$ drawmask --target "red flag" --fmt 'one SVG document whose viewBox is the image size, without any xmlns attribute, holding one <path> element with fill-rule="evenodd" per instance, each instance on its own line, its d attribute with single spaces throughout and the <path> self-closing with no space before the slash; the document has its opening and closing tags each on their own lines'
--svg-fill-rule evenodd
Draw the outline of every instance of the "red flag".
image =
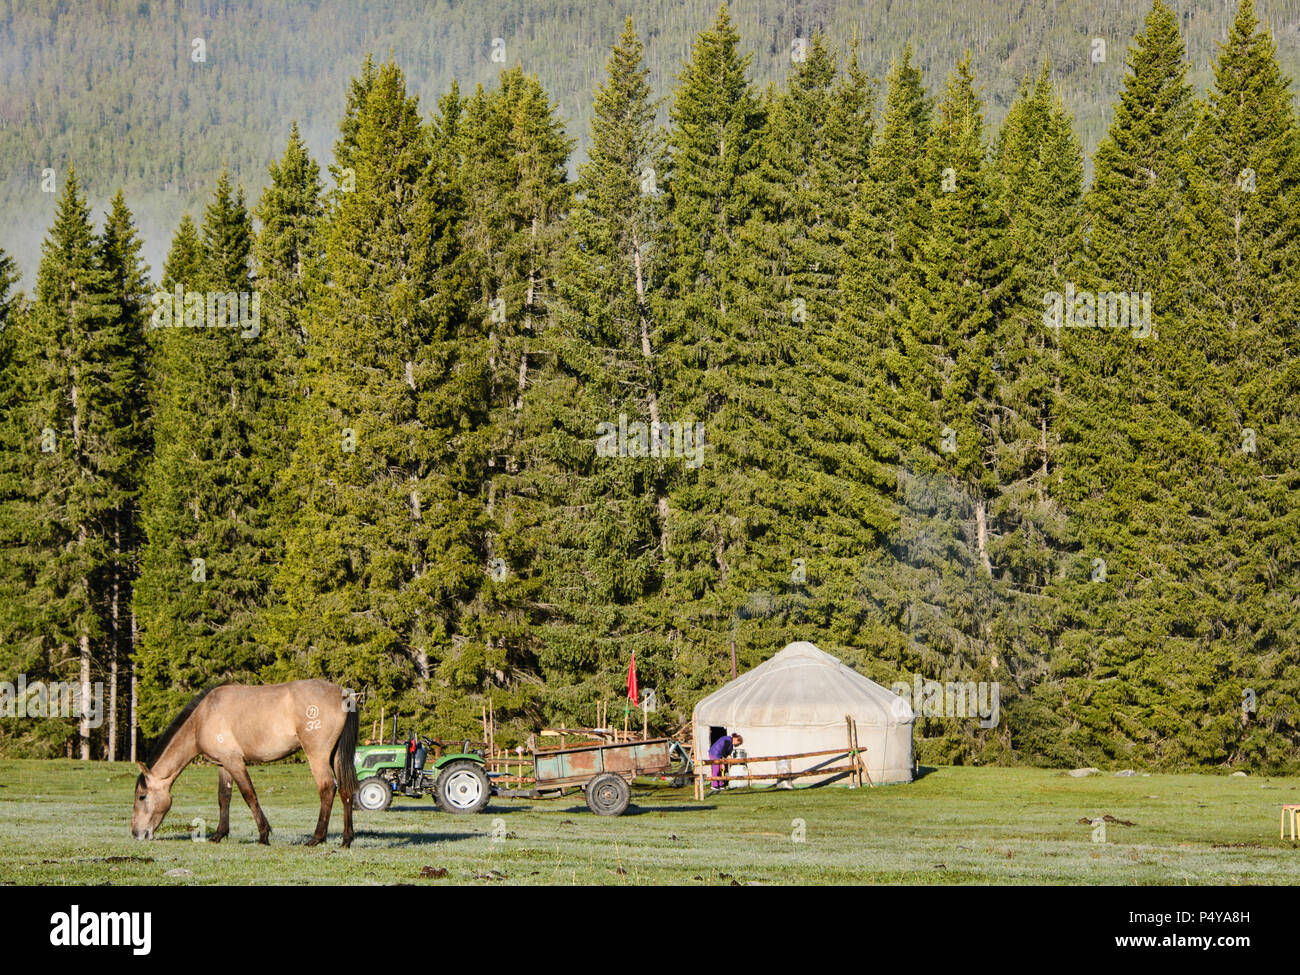
<svg viewBox="0 0 1300 975">
<path fill-rule="evenodd" d="M 627 695 L 632 705 L 639 705 L 638 698 L 638 692 L 637 677 L 635 663 L 635 652 L 633 651 L 631 656 L 627 679 Z"/>
</svg>

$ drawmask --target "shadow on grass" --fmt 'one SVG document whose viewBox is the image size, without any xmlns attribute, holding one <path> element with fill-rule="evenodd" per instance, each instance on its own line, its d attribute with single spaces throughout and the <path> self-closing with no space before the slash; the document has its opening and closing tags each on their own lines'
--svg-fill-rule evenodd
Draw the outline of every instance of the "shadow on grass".
<svg viewBox="0 0 1300 975">
<path fill-rule="evenodd" d="M 391 846 L 422 846 L 445 842 L 478 839 L 482 839 L 490 834 L 485 832 L 463 833 L 416 831 L 365 830 L 354 833 L 354 841 L 362 839 L 372 840 Z"/>
<path fill-rule="evenodd" d="M 407 845 L 423 845 L 446 841 L 456 841 L 485 837 L 489 833 L 443 833 L 428 831 L 415 831 L 359 830 L 354 833 L 354 846 L 357 840 L 373 840 L 380 846 Z M 309 833 L 293 839 L 277 841 L 273 837 L 269 847 L 262 849 L 291 848 L 311 850 L 321 853 L 333 851 L 346 852 L 340 845 L 341 835 L 331 833 L 323 842 L 313 847 L 308 847 Z M 228 838 L 219 845 L 223 848 L 255 848 L 259 846 L 255 838 L 234 840 Z"/>
<path fill-rule="evenodd" d="M 573 803 L 566 803 L 562 800 L 540 800 L 532 804 L 517 806 L 502 806 L 490 805 L 478 815 L 489 818 L 519 813 L 545 811 L 553 813 L 576 814 L 595 817 L 583 802 Z M 664 806 L 643 806 L 632 802 L 622 816 L 633 816 L 648 813 L 686 813 L 716 809 L 715 805 L 695 804 L 687 804 Z M 437 810 L 421 810 L 421 812 L 437 812 Z"/>
<path fill-rule="evenodd" d="M 529 805 L 510 807 L 489 806 L 484 815 L 495 815 L 498 811 L 503 813 L 535 811 L 545 803 L 551 812 L 586 816 L 595 819 L 620 817 L 600 817 L 592 813 L 584 801 L 574 801 L 565 796 L 565 799 L 541 800 Z M 622 815 L 626 817 L 652 813 L 688 813 L 716 809 L 713 805 L 696 804 L 691 800 L 683 800 L 680 804 L 670 805 L 641 805 L 633 800 Z"/>
<path fill-rule="evenodd" d="M 484 817 L 529 811 L 530 805 L 498 806 L 494 800 L 479 813 L 445 813 L 433 803 L 418 805 L 394 805 L 387 810 L 380 812 L 356 812 L 358 823 L 363 814 L 368 821 L 372 821 L 371 817 L 384 817 L 399 814 L 434 815 L 452 817 L 463 816 L 472 821 L 476 816 Z"/>
<path fill-rule="evenodd" d="M 401 845 L 422 845 L 445 841 L 456 841 L 479 838 L 489 835 L 489 831 L 471 832 L 442 832 L 422 830 L 388 830 L 371 823 L 368 828 L 357 828 L 354 833 L 354 840 L 367 839 L 376 840 L 393 845 L 394 841 Z M 331 830 L 325 840 L 313 847 L 308 847 L 310 832 L 294 835 L 277 835 L 273 830 L 270 845 L 261 848 L 268 849 L 289 847 L 294 848 L 313 849 L 322 853 L 329 850 L 340 850 L 341 833 Z M 255 836 L 227 836 L 220 844 L 214 844 L 207 838 L 201 841 L 193 840 L 187 833 L 156 836 L 151 843 L 192 843 L 217 848 L 255 848 L 260 846 Z M 150 856 L 126 856 L 122 860 L 152 861 Z"/>
<path fill-rule="evenodd" d="M 478 814 L 464 814 L 473 819 L 474 815 L 490 818 L 521 813 L 540 812 L 593 815 L 583 801 L 567 797 L 519 802 L 509 805 L 498 805 L 496 799 Z M 623 815 L 628 816 L 649 812 L 666 813 L 682 813 L 717 808 L 711 805 L 697 804 L 689 796 L 678 800 L 670 799 L 666 801 L 680 804 L 646 806 L 633 802 Z M 368 823 L 383 822 L 369 817 L 406 813 L 422 815 L 454 816 L 459 814 L 444 813 L 432 804 L 394 806 L 382 813 L 366 812 Z"/>
<path fill-rule="evenodd" d="M 755 799 L 787 794 L 792 795 L 806 794 L 823 790 L 834 791 L 854 791 L 851 786 L 848 790 L 844 788 L 849 780 L 849 772 L 843 772 L 829 777 L 825 780 L 809 784 L 790 786 L 788 779 L 786 783 L 763 786 L 745 786 L 738 788 L 727 788 L 706 793 L 706 799 L 719 799 L 727 803 L 734 803 L 746 798 Z M 896 785 L 905 785 L 910 783 L 890 782 L 864 784 L 859 790 L 868 791 L 890 788 Z M 911 781 L 914 782 L 940 769 L 934 767 L 920 766 Z M 686 802 L 693 801 L 688 798 Z"/>
</svg>

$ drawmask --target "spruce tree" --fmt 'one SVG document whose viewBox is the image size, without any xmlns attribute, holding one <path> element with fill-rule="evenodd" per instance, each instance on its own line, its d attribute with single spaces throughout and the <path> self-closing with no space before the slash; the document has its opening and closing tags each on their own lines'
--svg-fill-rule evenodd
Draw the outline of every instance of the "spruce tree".
<svg viewBox="0 0 1300 975">
<path fill-rule="evenodd" d="M 287 364 L 286 373 L 293 373 L 292 364 L 300 355 L 305 338 L 302 323 L 303 311 L 309 300 L 309 275 L 318 261 L 317 233 L 322 215 L 320 168 L 308 154 L 295 121 L 291 127 L 288 144 L 282 157 L 269 167 L 270 181 L 253 213 L 259 225 L 254 252 L 257 285 L 262 295 L 263 332 L 274 351 L 273 357 L 277 364 Z M 287 389 L 285 393 L 291 400 L 293 393 Z"/>
<path fill-rule="evenodd" d="M 441 728 L 461 732 L 469 727 L 465 691 L 477 685 L 480 658 L 458 634 L 460 616 L 484 572 L 474 553 L 476 427 L 484 392 L 481 364 L 463 354 L 475 345 L 455 305 L 455 223 L 445 195 L 444 175 L 432 170 L 429 136 L 401 72 L 392 62 L 366 69 L 335 152 L 335 177 L 346 162 L 355 183 L 340 183 L 329 197 L 322 234 L 323 280 L 305 319 L 307 337 L 300 375 L 303 398 L 288 479 L 302 495 L 275 584 L 281 601 L 268 620 L 277 660 L 270 677 L 328 676 L 367 694 L 367 705 L 438 711 Z"/>
<path fill-rule="evenodd" d="M 445 146 L 452 172 L 447 176 L 463 215 L 457 226 L 465 305 L 474 342 L 466 351 L 481 353 L 487 392 L 476 416 L 476 450 L 472 459 L 481 480 L 476 494 L 484 520 L 477 538 L 479 585 L 464 614 L 461 681 L 491 696 L 499 714 L 516 716 L 535 704 L 539 691 L 536 675 L 541 644 L 531 624 L 551 615 L 545 588 L 550 567 L 539 556 L 539 547 L 549 543 L 555 527 L 546 517 L 557 503 L 563 474 L 550 467 L 554 412 L 548 393 L 556 362 L 549 346 L 550 317 L 560 239 L 560 216 L 567 210 L 569 190 L 564 167 L 572 145 L 546 92 L 532 76 L 515 67 L 500 74 L 496 88 L 479 88 L 458 107 L 454 127 L 438 126 L 433 147 Z"/>
<path fill-rule="evenodd" d="M 667 576 L 663 595 L 672 610 L 670 633 L 673 668 L 670 697 L 683 701 L 727 674 L 729 637 L 754 593 L 767 592 L 790 567 L 762 563 L 751 554 L 751 541 L 780 527 L 774 524 L 771 480 L 764 472 L 777 463 L 764 415 L 777 392 L 762 383 L 762 369 L 782 353 L 768 324 L 736 314 L 739 290 L 737 266 L 746 256 L 736 243 L 751 201 L 744 182 L 754 167 L 763 123 L 762 107 L 746 76 L 750 58 L 739 53 L 739 36 L 724 3 L 714 24 L 699 36 L 681 76 L 670 113 L 663 280 L 652 307 L 662 335 L 664 394 L 660 404 L 664 417 L 690 431 L 703 430 L 703 442 L 691 457 L 674 458 Z"/>
<path fill-rule="evenodd" d="M 754 202 L 740 237 L 736 318 L 767 330 L 776 353 L 752 376 L 739 370 L 748 383 L 771 388 L 758 435 L 765 437 L 764 496 L 772 511 L 771 528 L 750 543 L 759 563 L 770 567 L 768 581 L 741 615 L 761 618 L 736 626 L 765 649 L 802 636 L 862 665 L 869 657 L 857 650 L 867 641 L 857 603 L 865 566 L 875 559 L 892 524 L 893 470 L 879 463 L 869 434 L 874 420 L 864 406 L 865 346 L 841 309 L 840 280 L 854 194 L 868 178 L 873 131 L 872 86 L 852 55 L 841 77 L 821 35 L 814 35 L 802 59 L 796 60 L 785 89 L 772 97 L 759 147 L 759 161 L 745 182 Z"/>
<path fill-rule="evenodd" d="M 9 326 L 17 297 L 13 292 L 13 287 L 18 281 L 20 277 L 16 264 L 7 253 L 0 249 L 0 331 Z"/>
<path fill-rule="evenodd" d="M 1003 489 L 996 460 L 1003 447 L 1003 353 L 1015 298 L 1015 284 L 1002 185 L 992 165 L 983 134 L 983 113 L 967 56 L 949 79 L 926 147 L 922 229 L 899 297 L 907 312 L 898 332 L 908 374 L 900 388 L 914 426 L 900 456 L 901 523 L 894 549 L 913 601 L 910 636 L 922 673 L 948 680 L 992 680 L 995 663 L 994 624 L 1006 603 L 993 561 L 990 513 Z M 943 760 L 959 759 L 969 727 L 944 725 Z"/>
<path fill-rule="evenodd" d="M 70 170 L 57 206 L 54 224 L 43 246 L 34 303 L 13 337 L 14 404 L 7 420 L 6 446 L 18 447 L 16 496 L 7 507 L 5 548 L 15 567 L 21 591 L 9 631 L 16 638 L 23 671 L 33 678 L 75 681 L 85 702 L 110 659 L 111 623 L 105 612 L 117 562 L 114 541 L 119 513 L 129 502 L 138 416 L 131 412 L 138 386 L 132 324 L 121 316 L 117 283 L 109 272 L 75 173 Z M 82 759 L 92 758 L 92 734 L 88 714 L 83 714 L 76 734 Z M 109 227 L 130 227 L 123 208 L 116 208 Z M 49 733 L 57 740 L 57 721 Z"/>
<path fill-rule="evenodd" d="M 300 487 L 287 476 L 296 436 L 296 420 L 304 396 L 300 383 L 301 362 L 305 353 L 307 312 L 321 272 L 319 227 L 323 212 L 319 166 L 308 155 L 295 121 L 283 157 L 269 166 L 270 181 L 253 213 L 260 226 L 254 247 L 255 279 L 261 299 L 261 339 L 266 345 L 267 368 L 264 374 L 263 409 L 258 412 L 253 448 L 269 482 L 274 484 L 266 540 L 276 564 L 283 558 L 283 545 L 301 496 Z"/>
<path fill-rule="evenodd" d="M 125 697 L 121 677 L 124 669 L 134 676 L 135 630 L 133 623 L 134 582 L 138 569 L 139 532 L 138 503 L 142 472 L 151 449 L 147 387 L 149 356 L 146 320 L 147 269 L 140 256 L 142 244 L 121 190 L 112 200 L 100 241 L 100 266 L 107 276 L 114 309 L 114 326 L 122 335 L 125 370 L 122 411 L 123 423 L 117 478 L 123 494 L 114 514 L 109 542 L 112 558 L 106 582 L 106 675 L 109 687 L 106 708 L 107 759 L 115 760 L 122 737 L 118 729 Z"/>
<path fill-rule="evenodd" d="M 656 456 L 630 457 L 600 448 L 601 424 L 646 423 L 651 431 L 662 421 L 659 334 L 649 305 L 653 286 L 660 274 L 659 227 L 663 158 L 642 44 L 629 18 L 608 59 L 605 78 L 595 90 L 588 160 L 580 167 L 557 276 L 554 309 L 544 346 L 554 357 L 554 371 L 531 393 L 548 397 L 554 433 L 544 456 L 554 468 L 548 543 L 539 548 L 539 564 L 546 565 L 546 588 L 560 610 L 545 621 L 538 662 L 547 684 L 547 707 L 552 720 L 589 724 L 599 702 L 619 698 L 630 652 L 636 652 L 639 676 L 646 687 L 661 687 L 668 666 L 654 601 L 664 572 L 663 551 L 672 517 L 667 499 L 669 465 Z"/>
<path fill-rule="evenodd" d="M 1185 761 L 1278 769 L 1289 765 L 1297 727 L 1295 615 L 1292 611 L 1300 556 L 1293 504 L 1300 450 L 1295 425 L 1299 405 L 1293 339 L 1297 310 L 1297 200 L 1300 195 L 1300 144 L 1289 84 L 1277 65 L 1274 41 L 1257 20 L 1251 0 L 1243 0 L 1215 66 L 1215 84 L 1182 151 L 1185 197 L 1177 229 L 1173 311 L 1161 324 L 1161 341 L 1180 351 L 1160 361 L 1171 412 L 1181 424 L 1168 464 L 1175 476 L 1167 503 L 1193 515 L 1185 531 L 1168 540 L 1171 563 L 1159 595 L 1166 615 L 1189 639 L 1191 653 L 1173 662 L 1179 685 L 1195 703 L 1180 742 Z"/>
<path fill-rule="evenodd" d="M 1043 296 L 1061 289 L 1073 255 L 1081 246 L 1082 151 L 1074 135 L 1070 119 L 1044 65 L 1035 81 L 1027 75 L 998 135 L 993 159 L 1003 184 L 1015 278 L 1015 301 L 998 341 L 999 436 L 995 462 L 1000 491 L 990 510 L 990 552 L 1004 585 L 993 635 L 1001 663 L 996 674 L 1004 683 L 1002 698 L 1013 747 L 1032 755 L 1068 761 L 1057 745 L 1064 729 L 1052 699 L 1051 664 L 1061 625 L 1057 584 L 1069 541 L 1066 513 L 1059 504 L 1061 402 L 1067 391 L 1062 384 L 1059 330 L 1043 324 Z"/>
<path fill-rule="evenodd" d="M 135 592 L 140 634 L 141 723 L 147 733 L 156 733 L 195 690 L 221 680 L 254 680 L 271 655 L 258 638 L 258 628 L 267 604 L 275 548 L 267 545 L 271 477 L 257 451 L 270 357 L 261 333 L 260 302 L 251 277 L 252 227 L 242 194 L 223 172 L 205 213 L 197 262 L 187 233 L 176 237 L 166 271 L 188 276 L 174 279 L 184 298 L 175 308 L 175 293 L 155 295 L 151 321 L 156 392 L 153 431 L 154 452 L 141 497 L 141 522 L 146 538 Z"/>
<path fill-rule="evenodd" d="M 924 211 L 919 202 L 926 185 L 924 150 L 933 124 L 931 101 L 923 89 L 921 71 L 912 64 L 910 45 L 893 65 L 887 79 L 884 111 L 868 160 L 868 178 L 861 181 L 850 216 L 851 224 L 845 248 L 845 274 L 841 284 L 845 319 L 861 331 L 886 339 L 896 328 L 903 277 L 912 262 L 923 223 Z M 891 377 L 888 382 L 892 388 L 897 380 Z"/>
<path fill-rule="evenodd" d="M 1156 1 L 1129 53 L 1128 72 L 1111 127 L 1094 155 L 1096 175 L 1084 198 L 1086 244 L 1065 282 L 1076 294 L 1072 312 L 1076 327 L 1060 328 L 1063 384 L 1070 394 L 1062 401 L 1060 501 L 1070 513 L 1072 539 L 1061 588 L 1066 629 L 1054 669 L 1055 705 L 1071 729 L 1062 750 L 1074 761 L 1177 761 L 1187 732 L 1186 713 L 1198 700 L 1174 689 L 1191 661 L 1193 640 L 1161 607 L 1161 591 L 1178 573 L 1178 540 L 1192 538 L 1194 513 L 1171 501 L 1184 475 L 1170 458 L 1189 455 L 1175 431 L 1190 429 L 1176 416 L 1162 372 L 1176 370 L 1192 351 L 1161 339 L 1173 303 L 1172 252 L 1182 195 L 1179 158 L 1193 119 L 1194 107 L 1176 17 L 1161 0 Z M 1110 299 L 1101 294 L 1129 297 L 1129 327 L 1095 327 L 1098 312 L 1110 321 Z"/>
<path fill-rule="evenodd" d="M 876 679 L 886 682 L 900 672 L 919 667 L 911 637 L 913 609 L 917 599 L 904 567 L 910 557 L 903 539 L 906 496 L 902 492 L 905 453 L 931 431 L 915 429 L 922 407 L 909 400 L 915 387 L 913 374 L 926 360 L 912 351 L 907 338 L 905 297 L 925 219 L 928 176 L 924 153 L 934 124 L 932 104 L 908 46 L 886 78 L 884 108 L 867 157 L 867 171 L 850 200 L 849 223 L 842 250 L 836 340 L 822 357 L 823 368 L 839 382 L 840 395 L 827 404 L 828 415 L 842 417 L 858 457 L 848 471 L 856 473 L 861 497 L 875 495 L 882 510 L 879 550 L 861 553 L 849 604 L 854 618 L 843 639 L 866 650 L 858 662 Z"/>
<path fill-rule="evenodd" d="M 839 303 L 841 346 L 826 357 L 830 369 L 833 361 L 853 364 L 842 375 L 846 383 L 857 377 L 862 389 L 853 402 L 842 403 L 841 410 L 859 412 L 858 434 L 868 463 L 885 471 L 878 488 L 890 496 L 897 490 L 895 470 L 904 454 L 932 432 L 916 426 L 924 407 L 908 399 L 915 387 L 913 372 L 924 359 L 911 350 L 905 321 L 907 310 L 906 295 L 916 263 L 916 254 L 928 210 L 925 201 L 932 175 L 926 167 L 925 150 L 934 124 L 931 100 L 924 91 L 920 70 L 913 65 L 909 46 L 887 77 L 884 111 L 868 157 L 868 170 L 853 199 L 843 251 Z M 878 577 L 863 587 L 884 591 L 890 585 Z M 878 600 L 866 595 L 868 604 Z"/>
<path fill-rule="evenodd" d="M 463 637 L 478 656 L 478 682 L 505 715 L 531 707 L 539 692 L 535 676 L 540 644 L 530 624 L 547 615 L 546 575 L 551 570 L 538 554 L 555 532 L 546 515 L 560 502 L 558 472 L 547 467 L 555 417 L 550 395 L 555 359 L 547 344 L 560 238 L 560 218 L 568 207 L 567 157 L 572 145 L 547 94 L 536 79 L 516 67 L 502 73 L 496 89 L 479 89 L 466 102 L 456 132 L 456 185 L 465 213 L 459 228 L 466 276 L 468 311 L 473 328 L 487 339 L 487 412 L 481 433 L 484 450 L 479 497 L 486 520 L 481 541 L 482 588 L 466 614 Z"/>
<path fill-rule="evenodd" d="M 178 283 L 197 286 L 202 262 L 202 244 L 198 229 L 188 212 L 182 216 L 163 267 L 163 276 L 160 283 L 163 291 L 173 292 Z"/>
<path fill-rule="evenodd" d="M 27 456 L 26 437 L 16 414 L 21 401 L 17 385 L 19 374 L 15 357 L 16 339 L 24 316 L 22 295 L 13 291 L 20 278 L 16 263 L 0 248 L 0 671 L 12 677 L 27 670 L 24 643 L 26 631 L 25 615 L 26 583 L 21 558 L 21 536 L 18 530 L 20 512 L 25 489 L 24 466 Z M 13 737 L 24 734 L 26 722 L 16 719 L 0 721 L 4 736 Z"/>
</svg>

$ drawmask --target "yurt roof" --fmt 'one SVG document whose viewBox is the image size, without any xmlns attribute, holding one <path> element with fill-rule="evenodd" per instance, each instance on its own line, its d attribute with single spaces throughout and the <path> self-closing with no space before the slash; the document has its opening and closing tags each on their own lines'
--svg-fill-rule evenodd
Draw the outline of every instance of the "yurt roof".
<svg viewBox="0 0 1300 975">
<path fill-rule="evenodd" d="M 832 655 L 805 641 L 793 642 L 769 659 L 700 701 L 694 709 L 694 723 L 734 728 L 779 727 L 794 725 L 843 725 L 845 715 L 853 715 L 860 724 L 906 724 L 912 721 L 912 711 L 906 700 L 862 675 Z"/>
</svg>

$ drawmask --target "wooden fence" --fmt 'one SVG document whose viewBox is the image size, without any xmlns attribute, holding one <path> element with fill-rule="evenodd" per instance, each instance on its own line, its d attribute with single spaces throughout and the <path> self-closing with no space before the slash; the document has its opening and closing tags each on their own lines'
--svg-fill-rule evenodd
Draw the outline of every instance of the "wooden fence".
<svg viewBox="0 0 1300 975">
<path fill-rule="evenodd" d="M 735 781 L 772 781 L 777 784 L 799 778 L 817 776 L 821 777 L 847 775 L 851 787 L 861 787 L 864 781 L 872 786 L 864 756 L 865 750 L 859 746 L 855 719 L 846 715 L 846 747 L 783 755 L 732 757 L 717 759 L 702 757 L 698 748 L 693 749 L 695 776 L 695 799 L 702 801 L 705 797 L 705 780 L 727 783 Z M 822 758 L 826 760 L 801 771 L 784 771 L 777 769 L 768 772 L 754 773 L 751 766 L 793 761 L 807 758 Z M 747 774 L 731 774 L 730 769 L 734 766 L 744 766 Z M 833 764 L 840 759 L 848 760 L 846 764 Z M 713 766 L 720 766 L 718 774 L 714 774 Z"/>
</svg>

